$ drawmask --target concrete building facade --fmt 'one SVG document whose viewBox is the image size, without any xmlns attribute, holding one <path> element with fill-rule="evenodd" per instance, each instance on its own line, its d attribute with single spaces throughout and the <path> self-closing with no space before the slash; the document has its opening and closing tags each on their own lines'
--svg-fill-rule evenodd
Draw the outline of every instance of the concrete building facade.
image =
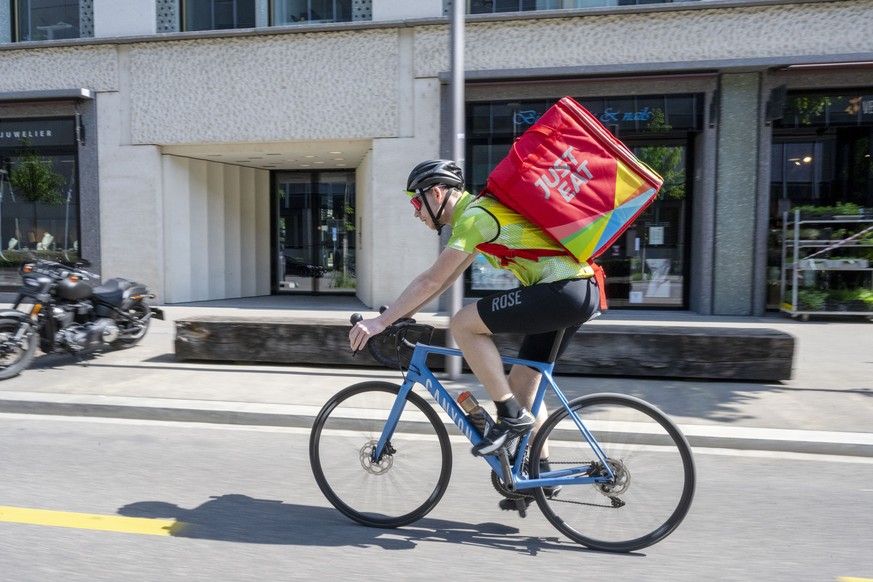
<svg viewBox="0 0 873 582">
<path fill-rule="evenodd" d="M 78 224 L 59 237 L 61 205 L 32 210 L 55 215 L 52 251 L 86 256 L 106 276 L 122 275 L 146 282 L 168 303 L 312 291 L 353 293 L 371 307 L 390 302 L 440 251 L 440 242 L 413 219 L 403 192 L 408 171 L 422 159 L 448 156 L 452 140 L 448 82 L 450 65 L 448 5 L 439 0 L 354 2 L 348 21 L 275 24 L 273 3 L 254 0 L 255 28 L 186 31 L 182 1 L 95 0 L 80 3 L 81 14 L 93 15 L 93 36 L 15 41 L 15 14 L 0 12 L 0 24 L 8 30 L 0 47 L 0 130 L 38 132 L 28 143 L 44 156 L 69 155 L 76 171 L 65 179 L 67 215 L 72 207 Z M 667 245 L 675 238 L 678 250 L 667 258 L 633 259 L 631 272 L 615 275 L 649 285 L 643 291 L 619 291 L 617 306 L 686 309 L 705 314 L 760 315 L 771 305 L 772 261 L 768 256 L 768 236 L 783 205 L 774 193 L 773 144 L 804 140 L 789 134 L 784 104 L 796 95 L 859 95 L 861 109 L 853 128 L 873 123 L 873 61 L 868 32 L 873 26 L 873 4 L 865 0 L 712 0 L 657 4 L 549 9 L 468 15 L 466 26 L 467 171 L 472 185 L 479 185 L 506 145 L 481 128 L 510 118 L 523 131 L 525 118 L 567 94 L 575 97 L 641 148 L 673 148 L 681 158 L 681 213 L 650 224 L 617 252 L 625 259 L 645 245 Z M 0 236 L 10 274 L 26 239 L 38 245 L 48 231 L 33 220 L 31 237 L 0 216 Z M 317 200 L 322 178 L 335 185 L 333 207 L 314 210 L 298 225 L 282 204 L 305 191 Z M 69 142 L 39 146 L 41 121 L 73 120 Z M 302 275 L 293 273 L 283 247 L 331 246 L 325 254 L 303 256 Z M 671 271 L 676 292 L 660 301 L 651 284 L 659 266 Z M 660 110 L 663 140 L 639 124 Z M 0 143 L 15 171 L 20 140 Z M 339 263 L 353 283 L 333 288 Z M 869 190 L 849 193 L 863 204 L 873 205 Z M 475 295 L 475 279 L 468 278 L 468 294 Z M 11 292 L 14 276 L 0 281 Z"/>
</svg>

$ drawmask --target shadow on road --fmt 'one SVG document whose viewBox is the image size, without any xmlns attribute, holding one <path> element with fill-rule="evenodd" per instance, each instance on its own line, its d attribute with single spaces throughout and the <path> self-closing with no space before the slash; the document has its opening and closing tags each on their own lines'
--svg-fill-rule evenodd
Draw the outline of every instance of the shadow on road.
<svg viewBox="0 0 873 582">
<path fill-rule="evenodd" d="M 430 542 L 472 545 L 534 555 L 546 550 L 575 551 L 591 551 L 570 542 L 554 538 L 540 538 L 521 535 L 517 528 L 491 522 L 475 524 L 426 518 L 400 529 L 383 529 L 366 527 L 353 523 L 332 508 L 292 504 L 274 500 L 258 499 L 239 494 L 228 494 L 215 497 L 193 509 L 186 509 L 171 503 L 160 501 L 135 502 L 120 508 L 117 513 L 129 517 L 178 520 L 170 531 L 172 536 L 244 543 L 334 547 L 343 546 L 367 547 L 374 546 L 387 550 L 407 550 L 415 548 L 420 542 Z"/>
</svg>

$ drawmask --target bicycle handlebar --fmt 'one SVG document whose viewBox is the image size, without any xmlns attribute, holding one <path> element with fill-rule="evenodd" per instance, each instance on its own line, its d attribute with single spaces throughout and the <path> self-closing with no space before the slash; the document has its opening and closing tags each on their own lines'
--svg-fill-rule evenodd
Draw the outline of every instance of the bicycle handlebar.
<svg viewBox="0 0 873 582">
<path fill-rule="evenodd" d="M 404 369 L 408 365 L 417 342 L 411 342 L 406 338 L 409 333 L 418 334 L 418 338 L 426 337 L 425 343 L 429 343 L 433 332 L 434 327 L 426 324 L 418 324 L 413 318 L 402 318 L 387 327 L 379 334 L 370 339 L 367 344 L 368 349 L 373 358 L 379 363 L 387 367 L 395 369 Z M 393 344 L 394 357 L 385 356 L 382 350 L 389 342 Z M 359 313 L 354 313 L 350 318 L 350 322 L 353 326 L 365 318 Z M 380 309 L 380 314 L 387 308 L 383 305 Z"/>
</svg>

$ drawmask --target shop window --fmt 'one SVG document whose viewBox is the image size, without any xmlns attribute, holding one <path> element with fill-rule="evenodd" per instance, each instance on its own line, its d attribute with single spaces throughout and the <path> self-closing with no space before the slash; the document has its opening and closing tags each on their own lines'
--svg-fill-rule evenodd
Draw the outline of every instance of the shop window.
<svg viewBox="0 0 873 582">
<path fill-rule="evenodd" d="M 73 119 L 34 119 L 28 120 L 0 121 L 0 287 L 11 288 L 21 283 L 18 271 L 22 263 L 38 258 L 56 261 L 73 262 L 80 257 L 79 203 L 74 123 Z"/>
<path fill-rule="evenodd" d="M 607 295 L 610 307 L 683 308 L 687 306 L 689 225 L 688 212 L 691 196 L 688 163 L 693 157 L 691 136 L 703 128 L 701 96 L 696 94 L 623 97 L 578 98 L 581 104 L 633 150 L 635 154 L 665 179 L 657 199 L 598 260 L 607 273 Z M 557 100 L 541 100 L 471 103 L 467 107 L 467 189 L 475 194 L 482 190 L 491 171 L 507 154 L 513 142 L 542 116 Z M 516 287 L 519 283 L 509 272 L 493 268 L 480 256 L 465 276 L 467 296 L 484 296 L 497 291 Z"/>
<path fill-rule="evenodd" d="M 13 40 L 21 42 L 68 39 L 93 36 L 93 4 L 91 0 L 14 0 L 12 4 Z"/>
<path fill-rule="evenodd" d="M 774 122 L 770 163 L 770 216 L 768 244 L 768 285 L 767 308 L 778 309 L 780 304 L 780 275 L 784 213 L 796 207 L 824 211 L 837 208 L 873 208 L 873 93 L 868 89 L 854 90 L 848 89 L 837 92 L 795 93 L 788 96 L 780 118 Z M 827 234 L 813 225 L 804 230 L 803 237 L 813 240 L 828 237 L 841 238 L 832 232 Z"/>
</svg>

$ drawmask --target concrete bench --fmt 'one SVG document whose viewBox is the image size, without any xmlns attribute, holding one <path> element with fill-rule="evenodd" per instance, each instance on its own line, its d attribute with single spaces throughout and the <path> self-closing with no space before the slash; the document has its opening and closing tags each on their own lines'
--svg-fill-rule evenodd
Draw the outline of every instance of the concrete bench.
<svg viewBox="0 0 873 582">
<path fill-rule="evenodd" d="M 576 335 L 555 370 L 559 374 L 601 375 L 629 377 L 688 378 L 746 381 L 775 381 L 791 379 L 795 341 L 791 335 L 773 329 L 708 326 L 653 326 L 598 324 L 585 325 Z M 348 348 L 348 321 L 278 317 L 260 318 L 212 316 L 196 316 L 176 321 L 175 356 L 181 360 L 275 363 L 300 365 L 379 366 L 366 350 L 353 358 Z M 515 355 L 521 336 L 495 335 L 501 353 Z M 445 345 L 446 329 L 436 328 L 433 341 L 435 345 Z"/>
</svg>

